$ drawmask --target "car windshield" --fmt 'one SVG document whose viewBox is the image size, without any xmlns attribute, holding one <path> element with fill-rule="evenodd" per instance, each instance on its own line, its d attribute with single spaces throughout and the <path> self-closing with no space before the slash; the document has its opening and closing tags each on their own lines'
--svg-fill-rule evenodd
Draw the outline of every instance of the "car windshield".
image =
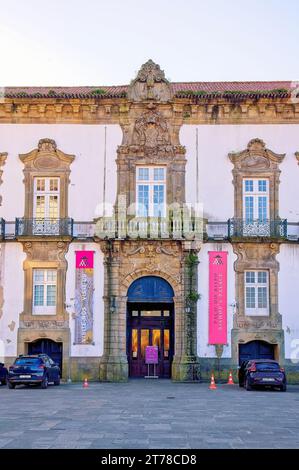
<svg viewBox="0 0 299 470">
<path fill-rule="evenodd" d="M 279 370 L 279 364 L 277 363 L 273 363 L 265 362 L 263 363 L 256 363 L 256 368 L 258 371 L 271 370 Z"/>
<path fill-rule="evenodd" d="M 16 359 L 15 364 L 16 365 L 38 365 L 42 363 L 42 361 L 40 358 L 36 358 L 22 357 L 24 358 L 20 358 Z"/>
</svg>

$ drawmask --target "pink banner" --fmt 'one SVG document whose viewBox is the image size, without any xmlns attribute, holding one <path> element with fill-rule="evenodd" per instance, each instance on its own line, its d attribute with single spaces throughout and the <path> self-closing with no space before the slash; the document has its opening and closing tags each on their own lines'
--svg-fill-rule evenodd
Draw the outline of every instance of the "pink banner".
<svg viewBox="0 0 299 470">
<path fill-rule="evenodd" d="M 209 344 L 213 345 L 220 344 L 227 344 L 227 252 L 219 251 L 209 252 Z"/>
<path fill-rule="evenodd" d="M 76 251 L 76 269 L 93 269 L 93 261 L 94 251 Z"/>
</svg>

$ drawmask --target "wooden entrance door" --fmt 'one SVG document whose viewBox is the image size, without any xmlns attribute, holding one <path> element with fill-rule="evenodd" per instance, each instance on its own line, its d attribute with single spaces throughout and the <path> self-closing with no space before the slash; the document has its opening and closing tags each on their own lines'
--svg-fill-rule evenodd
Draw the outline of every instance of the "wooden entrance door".
<svg viewBox="0 0 299 470">
<path fill-rule="evenodd" d="M 158 356 L 159 362 L 156 368 L 156 374 L 161 378 L 170 378 L 171 374 L 171 364 L 173 356 L 173 346 L 174 342 L 173 333 L 173 304 L 130 304 L 128 308 L 128 336 L 127 347 L 130 377 L 145 377 L 148 373 L 148 367 L 145 361 L 145 350 L 146 346 L 158 346 Z M 150 365 L 150 373 L 153 374 L 153 365 Z"/>
<path fill-rule="evenodd" d="M 274 348 L 273 344 L 267 343 L 263 341 L 253 341 L 243 344 L 239 344 L 239 364 L 241 365 L 243 361 L 247 360 L 256 359 L 274 359 Z"/>
<path fill-rule="evenodd" d="M 59 365 L 61 371 L 62 373 L 62 347 L 63 347 L 62 343 L 58 343 L 49 339 L 41 339 L 34 342 L 28 344 L 28 353 L 33 355 L 42 353 L 47 355 L 55 362 Z"/>
</svg>

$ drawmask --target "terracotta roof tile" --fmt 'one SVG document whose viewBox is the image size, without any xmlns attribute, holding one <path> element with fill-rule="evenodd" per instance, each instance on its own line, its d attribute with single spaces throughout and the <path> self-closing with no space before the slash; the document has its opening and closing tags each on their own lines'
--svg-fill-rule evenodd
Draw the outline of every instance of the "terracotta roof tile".
<svg viewBox="0 0 299 470">
<path fill-rule="evenodd" d="M 72 98 L 86 98 L 97 97 L 114 98 L 125 97 L 128 85 L 120 86 L 92 86 L 58 87 L 4 87 L 6 97 L 36 97 L 47 98 L 51 97 Z M 294 88 L 293 81 L 246 81 L 242 82 L 173 82 L 170 85 L 175 95 L 180 95 L 180 91 L 185 97 L 188 91 L 195 93 L 201 91 L 205 94 L 236 92 L 245 93 L 252 91 L 268 92 L 275 90 L 287 90 L 289 95 Z M 275 95 L 286 93 L 276 91 Z"/>
</svg>

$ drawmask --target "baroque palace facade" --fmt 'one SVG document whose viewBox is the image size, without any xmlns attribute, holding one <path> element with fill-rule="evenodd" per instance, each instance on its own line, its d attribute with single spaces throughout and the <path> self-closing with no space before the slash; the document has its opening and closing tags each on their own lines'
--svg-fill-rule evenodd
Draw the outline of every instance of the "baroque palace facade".
<svg viewBox="0 0 299 470">
<path fill-rule="evenodd" d="M 296 89 L 291 82 L 260 82 L 170 83 L 158 65 L 148 60 L 129 86 L 61 88 L 5 88 L 0 98 L 0 354 L 8 366 L 18 354 L 45 352 L 62 365 L 63 378 L 75 380 L 85 378 L 107 381 L 121 381 L 146 375 L 145 346 L 158 346 L 157 375 L 179 381 L 196 381 L 208 377 L 212 369 L 226 376 L 229 368 L 235 369 L 242 360 L 250 357 L 275 358 L 287 369 L 290 382 L 299 379 L 299 318 L 298 299 L 299 275 L 299 102 Z"/>
</svg>

